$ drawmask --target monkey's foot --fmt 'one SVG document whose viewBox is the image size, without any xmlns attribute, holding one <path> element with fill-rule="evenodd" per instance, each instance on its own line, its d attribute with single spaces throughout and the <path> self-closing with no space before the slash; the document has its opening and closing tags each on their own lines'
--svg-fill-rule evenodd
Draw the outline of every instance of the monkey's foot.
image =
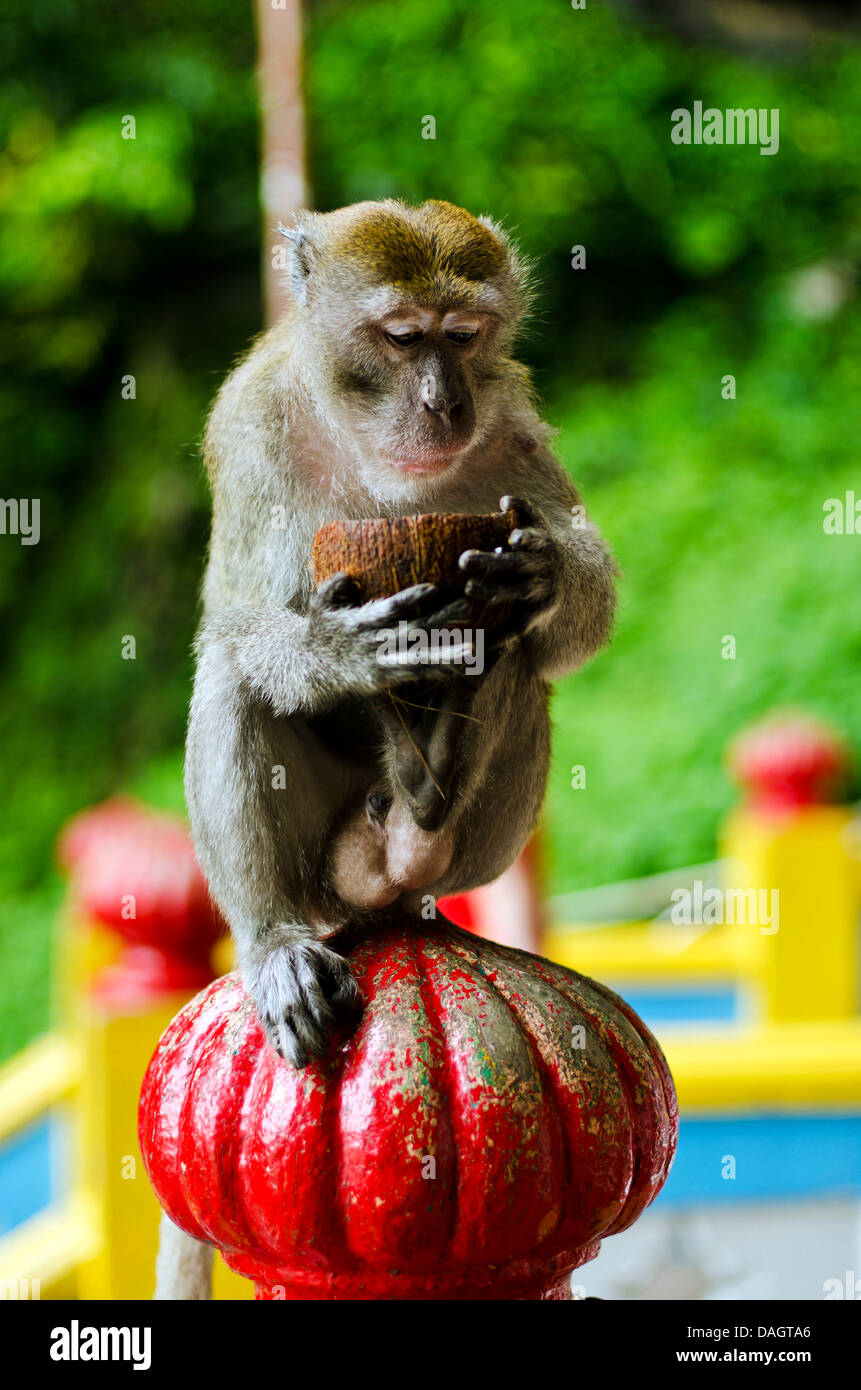
<svg viewBox="0 0 861 1390">
<path fill-rule="evenodd" d="M 347 961 L 317 941 L 305 941 L 292 945 L 280 945 L 242 972 L 246 987 L 254 1000 L 261 1023 L 268 1040 L 279 1055 L 296 1068 L 304 1068 L 310 1059 L 325 1052 L 330 1035 L 338 1022 L 355 1025 L 361 1012 L 361 998 Z"/>
</svg>

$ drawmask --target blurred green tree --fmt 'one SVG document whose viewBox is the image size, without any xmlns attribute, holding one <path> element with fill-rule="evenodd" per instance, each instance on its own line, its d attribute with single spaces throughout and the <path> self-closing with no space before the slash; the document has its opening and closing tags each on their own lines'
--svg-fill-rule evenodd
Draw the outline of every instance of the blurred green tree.
<svg viewBox="0 0 861 1390">
<path fill-rule="evenodd" d="M 535 328 L 523 344 L 560 435 L 560 449 L 624 565 L 623 605 L 615 648 L 556 696 L 558 735 L 549 814 L 555 889 L 707 858 L 729 790 L 718 769 L 722 741 L 741 721 L 778 699 L 806 700 L 861 736 L 857 690 L 861 539 L 823 536 L 821 503 L 858 483 L 851 410 L 860 358 L 853 269 L 858 259 L 861 67 L 858 45 L 826 37 L 760 60 L 683 40 L 605 4 L 576 11 L 556 0 L 441 0 L 429 7 L 388 0 L 317 0 L 307 8 L 307 88 L 312 180 L 319 207 L 387 195 L 446 198 L 501 218 L 535 260 L 541 295 Z M 8 771 L 0 885 L 8 901 L 0 925 L 4 1005 L 0 1049 L 7 1052 L 46 1017 L 48 923 L 58 887 L 48 870 L 52 840 L 67 814 L 125 784 L 158 801 L 181 805 L 180 761 L 208 509 L 197 445 L 208 400 L 231 362 L 259 325 L 257 143 L 252 8 L 232 0 L 144 1 L 126 8 L 95 0 L 37 0 L 0 17 L 0 414 L 5 444 L 3 496 L 41 498 L 41 543 L 27 547 L 0 537 L 3 678 L 0 731 Z M 780 109 L 780 153 L 765 159 L 752 147 L 682 147 L 669 142 L 670 111 L 698 99 L 713 105 Z M 570 789 L 570 764 L 587 765 L 587 792 Z M 721 399 L 720 379 L 731 371 L 739 384 L 735 402 Z M 737 661 L 720 660 L 720 638 L 737 635 Z M 121 659 L 124 635 L 136 636 L 136 661 Z M 571 269 L 573 246 L 586 247 L 586 270 Z M 421 138 L 425 116 L 434 115 L 436 139 Z M 135 377 L 135 399 L 122 398 L 126 376 Z M 130 114 L 136 139 L 121 138 Z"/>
</svg>

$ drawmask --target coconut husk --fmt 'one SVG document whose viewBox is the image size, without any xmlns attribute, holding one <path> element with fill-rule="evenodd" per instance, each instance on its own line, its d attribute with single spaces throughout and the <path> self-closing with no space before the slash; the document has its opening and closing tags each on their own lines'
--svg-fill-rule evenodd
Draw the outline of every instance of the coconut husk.
<svg viewBox="0 0 861 1390">
<path fill-rule="evenodd" d="M 420 582 L 438 585 L 448 598 L 463 592 L 466 577 L 458 567 L 459 556 L 467 549 L 491 550 L 506 545 L 510 532 L 518 524 L 514 511 L 481 515 L 455 514 L 426 514 L 393 519 L 383 518 L 338 521 L 326 524 L 317 531 L 313 542 L 312 563 L 315 583 L 319 585 L 340 572 L 348 573 L 358 583 L 363 600 L 387 597 Z"/>
</svg>

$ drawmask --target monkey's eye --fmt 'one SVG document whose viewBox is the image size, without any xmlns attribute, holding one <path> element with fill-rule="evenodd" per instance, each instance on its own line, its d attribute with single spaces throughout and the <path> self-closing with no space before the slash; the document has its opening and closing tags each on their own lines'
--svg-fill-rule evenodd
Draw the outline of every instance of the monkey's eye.
<svg viewBox="0 0 861 1390">
<path fill-rule="evenodd" d="M 459 345 L 465 345 L 471 343 L 477 335 L 477 330 L 458 329 L 446 331 L 446 336 L 449 340 Z"/>
<path fill-rule="evenodd" d="M 367 807 L 374 818 L 383 821 L 386 817 L 390 809 L 392 802 L 392 798 L 382 793 L 372 793 L 367 798 Z"/>
<path fill-rule="evenodd" d="M 424 333 L 419 328 L 418 330 L 394 331 L 388 331 L 386 334 L 387 338 L 396 346 L 404 348 L 412 346 L 422 338 Z"/>
</svg>

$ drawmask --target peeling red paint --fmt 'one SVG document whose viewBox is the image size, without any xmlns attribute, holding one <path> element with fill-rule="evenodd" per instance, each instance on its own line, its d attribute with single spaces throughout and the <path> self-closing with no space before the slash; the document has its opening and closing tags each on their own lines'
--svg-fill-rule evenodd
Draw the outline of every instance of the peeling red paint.
<svg viewBox="0 0 861 1390">
<path fill-rule="evenodd" d="M 297 1073 L 269 1049 L 236 975 L 216 981 L 181 1012 L 161 1039 L 144 1082 L 140 1113 L 141 1151 L 160 1202 L 182 1228 L 221 1247 L 229 1265 L 256 1281 L 259 1296 L 310 1299 L 562 1298 L 569 1271 L 597 1254 L 601 1237 L 630 1224 L 664 1184 L 676 1145 L 677 1113 L 672 1082 L 659 1047 L 632 1010 L 604 987 L 559 966 L 469 935 L 438 921 L 434 924 L 407 922 L 362 943 L 350 957 L 367 1006 L 355 1038 L 335 1040 L 327 1056 Z M 577 1025 L 585 1028 L 586 1047 L 571 1045 Z"/>
</svg>

